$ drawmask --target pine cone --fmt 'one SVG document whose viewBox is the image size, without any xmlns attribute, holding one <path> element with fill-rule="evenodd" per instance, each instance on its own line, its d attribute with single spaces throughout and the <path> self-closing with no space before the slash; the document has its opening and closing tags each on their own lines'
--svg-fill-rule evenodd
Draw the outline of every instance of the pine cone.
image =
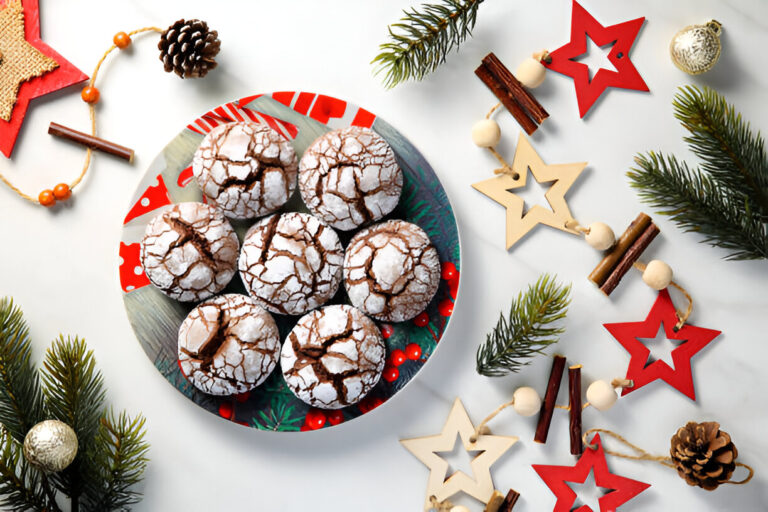
<svg viewBox="0 0 768 512">
<path fill-rule="evenodd" d="M 689 485 L 698 486 L 707 490 L 714 490 L 722 483 L 729 480 L 735 468 L 735 460 L 738 455 L 738 451 L 731 441 L 729 434 L 720 430 L 720 425 L 716 422 L 707 422 L 701 423 L 689 422 L 685 427 L 681 427 L 671 439 L 671 447 L 670 454 L 680 476 L 684 478 Z"/>
<path fill-rule="evenodd" d="M 214 59 L 220 50 L 220 42 L 217 31 L 209 29 L 206 22 L 197 19 L 189 20 L 179 19 L 162 34 L 158 47 L 161 53 L 159 58 L 164 64 L 165 72 L 174 72 L 182 78 L 189 78 L 204 77 L 209 70 L 218 66 Z"/>
</svg>

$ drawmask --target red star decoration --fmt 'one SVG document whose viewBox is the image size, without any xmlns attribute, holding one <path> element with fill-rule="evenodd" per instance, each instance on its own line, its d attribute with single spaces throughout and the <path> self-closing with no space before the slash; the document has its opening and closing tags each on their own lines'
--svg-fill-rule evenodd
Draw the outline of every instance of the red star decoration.
<svg viewBox="0 0 768 512">
<path fill-rule="evenodd" d="M 650 90 L 630 60 L 629 53 L 644 22 L 644 17 L 605 27 L 592 17 L 581 5 L 574 1 L 572 11 L 571 38 L 570 42 L 550 53 L 551 63 L 544 63 L 549 69 L 573 77 L 575 86 L 580 115 L 582 119 L 597 100 L 608 87 L 612 87 L 644 91 Z M 587 52 L 587 35 L 600 47 L 614 43 L 608 56 L 616 71 L 600 68 L 591 80 L 589 76 L 589 65 L 573 60 Z"/>
<path fill-rule="evenodd" d="M 29 104 L 30 100 L 72 85 L 85 81 L 88 77 L 40 39 L 39 7 L 38 0 L 22 0 L 25 19 L 25 38 L 34 47 L 57 62 L 57 68 L 36 78 L 31 79 L 21 84 L 10 121 L 6 122 L 0 119 L 0 150 L 6 157 L 10 157 Z M 5 7 L 6 1 L 0 0 L 0 8 Z"/>
<path fill-rule="evenodd" d="M 617 508 L 647 489 L 651 485 L 611 473 L 608 469 L 604 451 L 601 442 L 600 437 L 597 433 L 592 439 L 592 446 L 596 445 L 596 450 L 587 446 L 584 452 L 575 466 L 532 465 L 534 469 L 544 481 L 558 499 L 552 512 L 571 512 L 578 495 L 566 482 L 584 483 L 592 470 L 596 486 L 611 489 L 598 500 L 601 512 L 614 512 Z M 583 505 L 572 512 L 594 512 L 590 506 Z"/>
<path fill-rule="evenodd" d="M 675 308 L 668 291 L 665 289 L 660 291 L 658 297 L 644 322 L 633 322 L 604 324 L 605 328 L 612 334 L 631 355 L 625 379 L 633 380 L 634 387 L 623 389 L 622 396 L 642 387 L 651 382 L 660 379 L 695 401 L 695 395 L 691 364 L 691 358 L 722 332 L 720 331 L 698 327 L 686 324 L 675 333 L 674 327 L 678 321 Z M 650 350 L 637 338 L 654 338 L 662 325 L 667 339 L 683 341 L 671 353 L 674 369 L 661 359 L 648 364 Z"/>
</svg>

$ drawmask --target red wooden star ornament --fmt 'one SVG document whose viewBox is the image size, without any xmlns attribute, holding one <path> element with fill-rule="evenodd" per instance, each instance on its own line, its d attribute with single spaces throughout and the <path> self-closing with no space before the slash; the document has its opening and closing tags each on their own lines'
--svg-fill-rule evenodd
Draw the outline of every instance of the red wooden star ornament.
<svg viewBox="0 0 768 512">
<path fill-rule="evenodd" d="M 571 512 L 578 495 L 566 482 L 582 484 L 587 480 L 590 472 L 594 472 L 594 479 L 595 485 L 610 490 L 598 500 L 600 512 L 614 512 L 617 508 L 647 489 L 651 485 L 611 473 L 608 469 L 599 433 L 592 438 L 591 446 L 587 445 L 584 452 L 575 466 L 562 466 L 536 465 L 532 466 L 558 499 L 552 512 Z M 583 505 L 572 512 L 597 512 L 587 505 Z"/>
<path fill-rule="evenodd" d="M 30 100 L 72 85 L 85 81 L 89 78 L 40 39 L 40 29 L 38 0 L 22 0 L 24 16 L 24 34 L 27 42 L 42 53 L 55 61 L 58 66 L 42 75 L 28 80 L 21 83 L 13 110 L 9 121 L 0 120 L 0 150 L 6 157 L 10 158 L 16 140 L 28 107 Z M 8 6 L 8 0 L 0 0 L 0 10 Z"/>
<path fill-rule="evenodd" d="M 623 388 L 622 396 L 642 387 L 651 382 L 660 379 L 695 401 L 695 395 L 691 364 L 691 358 L 722 332 L 720 331 L 684 324 L 676 333 L 674 327 L 678 321 L 675 307 L 667 290 L 660 290 L 658 297 L 646 319 L 641 322 L 611 323 L 603 325 L 631 355 L 625 379 L 633 381 L 634 386 Z M 662 327 L 668 340 L 680 340 L 682 342 L 670 352 L 674 368 L 660 359 L 649 363 L 650 350 L 637 338 L 654 338 Z"/>
<path fill-rule="evenodd" d="M 572 10 L 571 41 L 548 55 L 552 62 L 544 62 L 545 66 L 552 70 L 573 77 L 580 115 L 582 119 L 597 100 L 608 87 L 612 87 L 644 91 L 650 90 L 630 60 L 629 53 L 644 22 L 644 17 L 605 27 L 592 17 L 581 5 L 574 0 Z M 601 47 L 613 43 L 608 58 L 617 71 L 600 68 L 590 81 L 589 65 L 573 60 L 587 52 L 587 35 L 597 45 Z"/>
</svg>

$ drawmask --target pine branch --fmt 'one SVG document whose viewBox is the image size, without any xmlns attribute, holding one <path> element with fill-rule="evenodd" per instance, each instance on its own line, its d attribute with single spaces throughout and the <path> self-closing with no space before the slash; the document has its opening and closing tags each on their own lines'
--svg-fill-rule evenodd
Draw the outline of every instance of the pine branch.
<svg viewBox="0 0 768 512">
<path fill-rule="evenodd" d="M 384 73 L 384 86 L 391 88 L 408 79 L 421 80 L 428 74 L 434 71 L 445 61 L 448 54 L 470 36 L 476 22 L 477 11 L 483 0 L 438 0 L 438 3 L 421 5 L 419 9 L 415 8 L 403 11 L 404 15 L 400 22 L 392 24 L 388 29 L 390 41 L 380 45 L 381 52 L 370 62 L 378 67 L 374 74 Z"/>
<path fill-rule="evenodd" d="M 15 439 L 8 429 L 0 427 L 0 482 L 0 504 L 3 510 L 18 512 L 31 510 L 38 511 L 49 509 L 49 503 L 42 485 L 42 474 L 28 463 L 23 455 L 22 444 Z M 58 510 L 54 502 L 50 510 Z"/>
<path fill-rule="evenodd" d="M 521 292 L 513 302 L 508 316 L 501 315 L 494 330 L 488 334 L 485 343 L 479 347 L 476 356 L 476 369 L 479 374 L 492 377 L 501 376 L 518 371 L 530 362 L 525 360 L 543 352 L 549 345 L 556 343 L 565 329 L 561 327 L 551 327 L 552 323 L 565 318 L 570 300 L 571 285 L 563 286 L 557 283 L 553 277 L 546 274 L 541 276 L 534 285 L 530 285 L 525 293 Z"/>
<path fill-rule="evenodd" d="M 141 416 L 132 419 L 124 412 L 117 417 L 111 412 L 102 416 L 97 434 L 87 456 L 91 462 L 88 466 L 92 469 L 85 491 L 84 501 L 85 509 L 94 512 L 120 510 L 129 510 L 129 506 L 138 503 L 142 494 L 130 488 L 142 480 L 148 459 L 146 457 L 149 446 L 144 440 L 145 432 L 145 419 Z"/>
<path fill-rule="evenodd" d="M 31 348 L 27 326 L 20 309 L 8 298 L 2 298 L 0 302 L 0 421 L 16 441 L 22 443 L 29 429 L 44 418 L 44 408 L 38 373 L 30 362 Z"/>
</svg>

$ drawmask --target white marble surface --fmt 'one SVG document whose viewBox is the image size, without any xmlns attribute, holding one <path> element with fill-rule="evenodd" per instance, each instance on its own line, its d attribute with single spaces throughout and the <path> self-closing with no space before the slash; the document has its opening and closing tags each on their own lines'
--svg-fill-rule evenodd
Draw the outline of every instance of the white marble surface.
<svg viewBox="0 0 768 512">
<path fill-rule="evenodd" d="M 218 30 L 223 43 L 219 69 L 203 81 L 182 81 L 161 71 L 153 38 L 139 39 L 132 51 L 106 63 L 99 117 L 102 134 L 138 150 L 133 167 L 99 155 L 86 182 L 69 207 L 55 213 L 23 202 L 0 186 L 1 293 L 14 296 L 27 313 L 38 359 L 49 341 L 60 333 L 83 335 L 95 351 L 114 406 L 147 415 L 152 458 L 142 489 L 146 497 L 134 510 L 393 511 L 419 510 L 428 470 L 397 444 L 400 438 L 438 433 L 455 396 L 461 396 L 475 422 L 511 396 L 512 390 L 523 383 L 544 391 L 550 362 L 542 357 L 518 375 L 493 381 L 474 373 L 474 351 L 515 293 L 546 270 L 574 284 L 573 302 L 558 350 L 584 365 L 585 382 L 622 375 L 629 357 L 600 323 L 644 318 L 655 295 L 634 275 L 607 301 L 585 279 L 598 257 L 587 245 L 564 233 L 542 228 L 508 254 L 503 248 L 504 210 L 469 187 L 489 174 L 494 162 L 470 143 L 469 128 L 496 101 L 472 73 L 482 56 L 492 50 L 511 67 L 536 49 L 557 47 L 569 39 L 569 0 L 489 0 L 482 6 L 474 38 L 426 81 L 385 91 L 368 66 L 390 23 L 412 2 L 342 0 L 275 2 L 255 1 L 41 0 L 43 39 L 88 73 L 115 32 L 147 25 L 167 25 L 180 17 L 201 17 Z M 193 405 L 167 383 L 147 359 L 134 338 L 123 309 L 117 274 L 120 226 L 137 182 L 154 155 L 195 115 L 225 101 L 252 93 L 286 89 L 317 91 L 352 100 L 385 118 L 410 138 L 434 165 L 455 207 L 463 246 L 461 298 L 439 351 L 405 393 L 373 413 L 341 428 L 301 435 L 271 435 L 226 422 Z M 623 176 L 636 152 L 657 148 L 691 159 L 682 142 L 683 130 L 673 121 L 670 101 L 677 86 L 691 82 L 719 87 L 756 128 L 766 129 L 768 72 L 763 49 L 768 43 L 768 6 L 759 0 L 614 1 L 584 0 L 583 5 L 606 25 L 645 15 L 647 19 L 631 57 L 652 90 L 650 94 L 611 90 L 585 121 L 579 120 L 571 79 L 551 73 L 537 95 L 553 116 L 532 140 L 547 163 L 589 160 L 590 165 L 568 197 L 574 215 L 585 223 L 601 219 L 620 231 L 643 207 Z M 693 360 L 698 402 L 694 403 L 664 384 L 654 384 L 619 401 L 610 412 L 585 411 L 585 427 L 613 428 L 653 452 L 664 453 L 673 432 L 688 420 L 717 420 L 733 435 L 743 461 L 755 466 L 757 477 L 748 486 L 725 486 L 712 494 L 687 486 L 673 471 L 653 464 L 610 459 L 612 470 L 652 484 L 651 488 L 620 510 L 766 510 L 768 475 L 765 314 L 768 307 L 766 262 L 725 262 L 722 253 L 657 216 L 662 232 L 649 253 L 670 263 L 696 299 L 693 323 L 725 332 Z M 73 177 L 81 164 L 82 151 L 47 136 L 49 120 L 85 128 L 87 114 L 76 89 L 34 101 L 12 161 L 3 161 L 1 170 L 30 193 Z M 532 443 L 535 421 L 506 412 L 493 423 L 495 433 L 521 436 L 521 441 L 493 468 L 497 487 L 521 491 L 520 512 L 549 510 L 556 500 L 531 468 L 531 463 L 570 464 L 566 414 L 556 415 L 547 446 Z M 715 18 L 725 25 L 723 56 L 715 71 L 694 80 L 674 68 L 667 55 L 668 40 L 681 27 Z M 511 157 L 518 128 L 507 113 L 498 116 L 505 134 L 500 151 Z"/>
</svg>

